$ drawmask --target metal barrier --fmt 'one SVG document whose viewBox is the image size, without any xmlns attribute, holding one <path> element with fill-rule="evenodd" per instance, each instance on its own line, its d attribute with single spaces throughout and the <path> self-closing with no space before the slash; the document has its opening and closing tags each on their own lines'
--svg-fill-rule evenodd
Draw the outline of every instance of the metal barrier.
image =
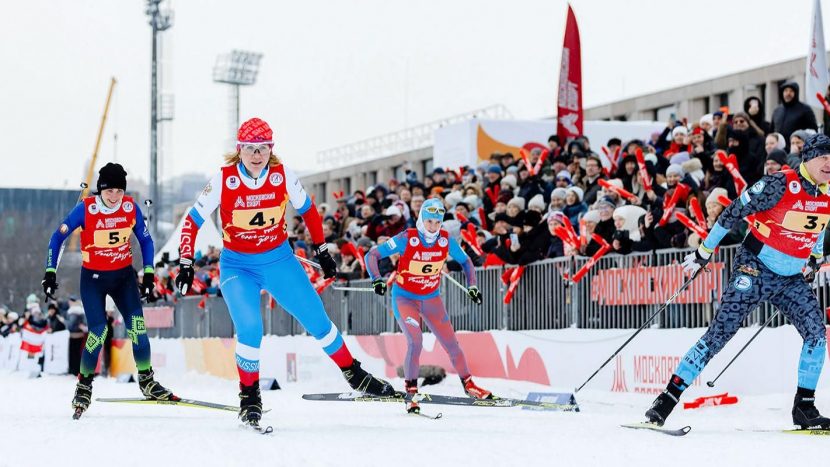
<svg viewBox="0 0 830 467">
<path fill-rule="evenodd" d="M 505 266 L 476 270 L 477 281 L 483 295 L 483 305 L 474 305 L 464 290 L 442 277 L 441 295 L 454 328 L 463 331 L 555 329 L 573 327 L 586 329 L 637 328 L 686 281 L 680 264 L 691 249 L 669 249 L 626 255 L 609 254 L 599 259 L 591 270 L 577 283 L 566 280 L 590 260 L 584 257 L 557 258 L 528 265 L 511 302 L 502 303 L 507 289 L 502 280 Z M 655 319 L 651 326 L 660 328 L 707 327 L 717 313 L 719 299 L 734 266 L 738 245 L 721 247 L 709 267 L 710 271 L 703 274 Z M 392 312 L 391 294 L 380 297 L 371 292 L 341 291 L 328 288 L 320 296 L 327 314 L 343 333 L 357 335 L 397 332 L 398 327 Z M 175 304 L 173 328 L 148 330 L 152 337 L 232 337 L 235 331 L 223 298 L 208 297 L 202 309 L 198 305 L 202 297 L 184 297 Z M 272 307 L 270 297 L 263 294 L 261 306 L 264 334 L 295 335 L 305 334 L 303 327 L 278 304 Z M 827 322 L 827 310 L 830 305 L 830 274 L 820 272 L 813 286 Z M 748 313 L 743 326 L 762 325 L 775 311 L 775 307 L 765 303 Z M 371 280 L 356 280 L 343 285 L 359 288 L 371 288 Z M 781 326 L 789 321 L 780 313 L 769 326 Z M 464 284 L 463 273 L 453 272 L 452 277 Z"/>
</svg>

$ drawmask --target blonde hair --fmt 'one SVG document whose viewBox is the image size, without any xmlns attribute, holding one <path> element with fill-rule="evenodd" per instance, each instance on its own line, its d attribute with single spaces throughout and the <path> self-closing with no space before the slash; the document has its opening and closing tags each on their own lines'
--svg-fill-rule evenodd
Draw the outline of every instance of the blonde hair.
<svg viewBox="0 0 830 467">
<path fill-rule="evenodd" d="M 238 151 L 228 153 L 223 156 L 226 165 L 235 165 L 241 162 L 240 152 Z M 277 155 L 276 156 L 272 151 L 269 157 L 269 166 L 272 167 L 281 164 L 281 162 Z"/>
</svg>

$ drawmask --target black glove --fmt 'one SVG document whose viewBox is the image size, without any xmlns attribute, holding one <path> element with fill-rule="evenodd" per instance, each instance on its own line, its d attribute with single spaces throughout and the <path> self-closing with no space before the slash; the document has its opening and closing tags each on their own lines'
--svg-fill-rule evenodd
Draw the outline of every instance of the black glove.
<svg viewBox="0 0 830 467">
<path fill-rule="evenodd" d="M 372 282 L 372 286 L 374 289 L 374 293 L 380 296 L 384 296 L 387 290 L 387 286 L 385 281 L 384 280 L 379 278 L 380 279 L 376 279 Z"/>
<path fill-rule="evenodd" d="M 58 287 L 56 280 L 56 272 L 51 271 L 47 271 L 44 276 L 42 281 L 42 285 L 44 293 L 48 299 L 55 300 L 54 294 L 55 294 Z"/>
<path fill-rule="evenodd" d="M 476 287 L 475 285 L 468 288 L 467 291 L 468 296 L 470 297 L 473 302 L 479 305 L 483 304 L 482 303 L 482 295 L 477 286 Z"/>
<path fill-rule="evenodd" d="M 154 296 L 153 292 L 155 288 L 154 277 L 154 273 L 145 271 L 140 286 L 139 286 L 141 297 L 149 301 L 153 301 Z"/>
<path fill-rule="evenodd" d="M 328 251 L 328 243 L 323 243 L 318 245 L 314 245 L 314 249 L 316 258 L 322 269 L 324 278 L 328 279 L 335 276 L 336 272 L 336 264 Z"/>
<path fill-rule="evenodd" d="M 815 279 L 816 273 L 819 267 L 818 268 L 817 260 L 814 256 L 810 256 L 809 260 L 805 267 L 804 273 L 804 277 L 805 281 L 809 284 L 813 283 Z"/>
<path fill-rule="evenodd" d="M 181 294 L 182 295 L 186 295 L 188 291 L 192 288 L 192 284 L 194 279 L 194 275 L 193 262 L 191 258 L 180 258 L 180 269 L 178 274 L 175 279 L 175 283 Z"/>
</svg>

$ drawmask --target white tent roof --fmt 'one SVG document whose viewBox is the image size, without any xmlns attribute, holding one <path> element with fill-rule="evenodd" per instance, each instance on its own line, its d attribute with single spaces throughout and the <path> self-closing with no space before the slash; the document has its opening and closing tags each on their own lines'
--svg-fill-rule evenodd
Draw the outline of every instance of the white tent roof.
<svg viewBox="0 0 830 467">
<path fill-rule="evenodd" d="M 221 248 L 223 243 L 221 234 L 212 220 L 207 218 L 197 233 L 194 255 L 197 251 L 205 254 L 210 246 Z M 174 260 L 178 258 L 179 254 L 178 250 L 182 228 L 186 218 L 186 213 L 178 223 L 175 229 L 162 248 L 158 249 L 154 259 L 154 263 L 159 262 L 164 252 L 169 253 L 170 260 Z"/>
</svg>

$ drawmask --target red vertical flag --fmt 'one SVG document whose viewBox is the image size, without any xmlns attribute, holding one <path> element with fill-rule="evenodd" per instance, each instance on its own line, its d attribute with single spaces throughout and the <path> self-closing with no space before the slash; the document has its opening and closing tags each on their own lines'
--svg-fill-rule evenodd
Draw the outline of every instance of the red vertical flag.
<svg viewBox="0 0 830 467">
<path fill-rule="evenodd" d="M 574 12 L 569 4 L 566 28 L 564 37 L 561 61 L 558 93 L 557 126 L 557 133 L 561 141 L 583 135 L 583 115 L 581 81 L 581 53 L 579 32 Z"/>
</svg>

